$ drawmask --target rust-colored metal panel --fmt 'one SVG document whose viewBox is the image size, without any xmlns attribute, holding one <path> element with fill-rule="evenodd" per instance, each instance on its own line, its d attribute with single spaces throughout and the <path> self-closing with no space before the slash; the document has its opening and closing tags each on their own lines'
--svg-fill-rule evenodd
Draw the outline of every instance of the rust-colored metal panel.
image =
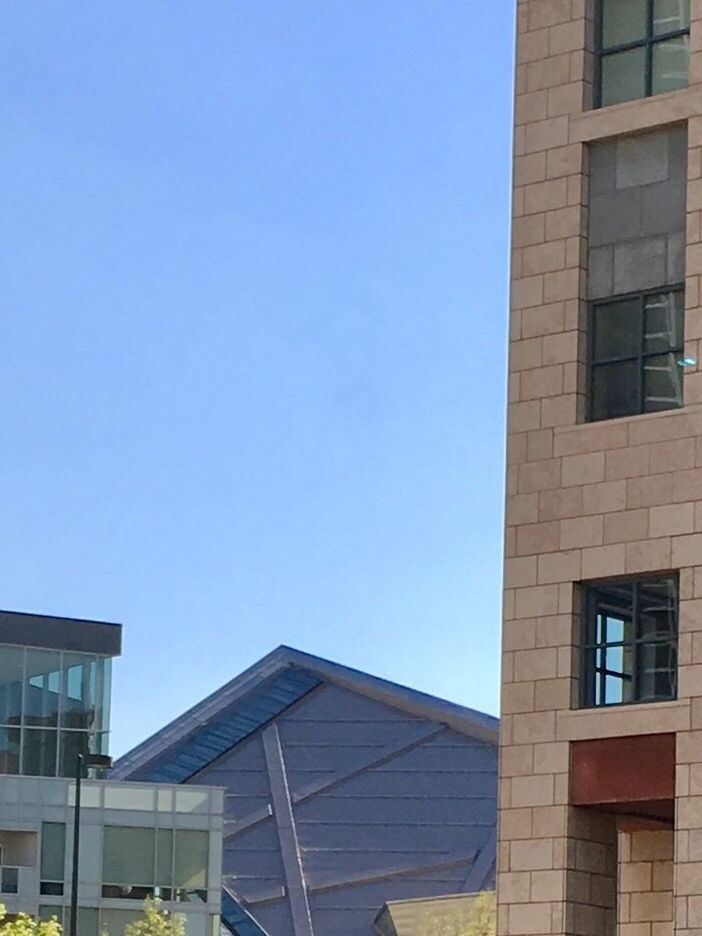
<svg viewBox="0 0 702 936">
<path fill-rule="evenodd" d="M 611 806 L 617 804 L 641 804 L 654 801 L 673 801 L 675 793 L 675 735 L 671 733 L 610 738 L 573 742 L 571 746 L 571 803 L 582 806 Z"/>
</svg>

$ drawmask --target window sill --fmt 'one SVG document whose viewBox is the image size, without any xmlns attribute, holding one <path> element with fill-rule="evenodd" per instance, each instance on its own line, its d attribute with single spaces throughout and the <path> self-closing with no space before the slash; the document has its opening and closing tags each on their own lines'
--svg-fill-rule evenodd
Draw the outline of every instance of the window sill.
<svg viewBox="0 0 702 936">
<path fill-rule="evenodd" d="M 690 707 L 688 699 L 656 703 L 652 702 L 618 706 L 610 708 L 591 708 L 564 711 L 557 713 L 557 741 L 570 741 L 644 734 L 656 734 L 687 730 L 690 728 Z"/>
<path fill-rule="evenodd" d="M 679 121 L 683 121 L 699 114 L 699 100 L 700 88 L 699 84 L 690 84 L 688 88 L 586 111 L 572 118 L 570 126 L 570 143 L 591 142 L 622 134 L 657 128 L 662 124 L 669 125 Z"/>
<path fill-rule="evenodd" d="M 607 420 L 590 421 L 554 427 L 554 437 L 556 441 L 557 454 L 571 454 L 571 451 L 559 451 L 558 440 L 590 434 L 601 439 L 606 436 L 607 443 L 603 445 L 598 442 L 597 448 L 615 449 L 640 444 L 638 440 L 632 439 L 628 427 L 653 425 L 662 420 L 680 419 L 686 421 L 686 417 L 702 415 L 702 403 L 690 403 L 677 408 L 656 412 L 619 417 Z M 665 437 L 670 439 L 695 434 L 682 428 L 679 436 L 666 433 Z"/>
</svg>

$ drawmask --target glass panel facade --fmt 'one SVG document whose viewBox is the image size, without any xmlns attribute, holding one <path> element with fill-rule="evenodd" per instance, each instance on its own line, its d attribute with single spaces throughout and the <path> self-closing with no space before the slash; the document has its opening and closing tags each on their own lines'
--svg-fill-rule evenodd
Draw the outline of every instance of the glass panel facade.
<svg viewBox="0 0 702 936">
<path fill-rule="evenodd" d="M 52 881 L 63 882 L 65 870 L 65 823 L 43 822 L 41 832 L 41 848 L 40 871 L 42 881 Z"/>
<path fill-rule="evenodd" d="M 89 750 L 107 754 L 111 660 L 93 655 L 17 647 L 3 647 L 0 656 L 0 773 L 18 773 L 41 776 L 71 776 L 75 774 L 77 753 Z"/>
<path fill-rule="evenodd" d="M 0 724 L 9 726 L 21 724 L 22 692 L 22 687 L 24 671 L 24 652 L 23 648 L 5 647 L 0 655 Z"/>
<path fill-rule="evenodd" d="M 32 649 L 27 651 L 27 656 L 23 708 L 23 720 L 26 725 L 46 727 L 56 727 L 58 723 L 59 704 L 61 695 L 61 656 L 60 652 L 36 650 Z"/>
<path fill-rule="evenodd" d="M 20 744 L 21 734 L 19 728 L 0 727 L 0 773 L 11 774 L 20 774 Z"/>
<path fill-rule="evenodd" d="M 52 777 L 57 775 L 57 752 L 58 732 L 50 730 L 34 729 L 24 729 L 22 736 L 22 766 L 21 771 L 23 775 Z"/>
</svg>

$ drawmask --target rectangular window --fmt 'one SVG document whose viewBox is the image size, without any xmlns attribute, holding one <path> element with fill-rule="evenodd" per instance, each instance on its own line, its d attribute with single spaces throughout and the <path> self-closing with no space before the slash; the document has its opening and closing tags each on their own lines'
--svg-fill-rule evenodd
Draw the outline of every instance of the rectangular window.
<svg viewBox="0 0 702 936">
<path fill-rule="evenodd" d="M 180 830 L 117 826 L 106 826 L 104 831 L 103 850 L 102 897 L 140 899 L 155 894 L 165 900 L 206 900 L 209 854 L 209 832 L 199 830 Z"/>
<path fill-rule="evenodd" d="M 592 307 L 589 386 L 589 418 L 595 421 L 678 408 L 683 405 L 684 337 L 684 293 L 682 288 L 670 291 L 646 293 L 594 303 Z"/>
<path fill-rule="evenodd" d="M 15 867 L 9 867 L 5 866 L 0 869 L 0 892 L 7 894 L 18 894 L 19 869 Z"/>
<path fill-rule="evenodd" d="M 43 822 L 41 830 L 40 871 L 41 876 L 40 893 L 44 895 L 63 895 L 65 860 L 65 838 L 66 832 L 64 823 L 50 822 Z"/>
<path fill-rule="evenodd" d="M 586 587 L 584 593 L 584 621 L 582 706 L 591 707 L 676 699 L 677 687 L 678 589 L 676 575 L 657 578 L 611 582 Z"/>
<path fill-rule="evenodd" d="M 103 884 L 128 886 L 132 885 L 153 886 L 155 871 L 155 850 L 156 838 L 155 829 L 123 826 L 106 826 L 104 832 L 103 859 Z"/>
<path fill-rule="evenodd" d="M 599 74 L 596 105 L 604 106 L 675 90 L 686 87 L 688 83 L 690 14 L 690 0 L 599 0 L 598 49 Z"/>
</svg>

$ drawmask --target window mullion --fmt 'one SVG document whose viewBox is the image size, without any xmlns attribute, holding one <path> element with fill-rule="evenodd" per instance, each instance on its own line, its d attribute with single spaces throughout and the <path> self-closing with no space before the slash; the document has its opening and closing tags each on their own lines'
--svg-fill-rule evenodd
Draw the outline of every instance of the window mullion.
<svg viewBox="0 0 702 936">
<path fill-rule="evenodd" d="M 639 382 L 639 413 L 644 413 L 645 401 L 645 383 L 644 376 L 645 358 L 644 354 L 646 327 L 645 322 L 645 295 L 643 294 L 639 298 L 640 320 L 640 335 L 638 376 Z"/>
<path fill-rule="evenodd" d="M 645 60 L 646 73 L 645 78 L 645 93 L 647 97 L 652 96 L 653 84 L 653 38 L 654 16 L 654 4 L 655 0 L 648 0 L 647 9 L 647 40 Z"/>
<path fill-rule="evenodd" d="M 632 629 L 633 633 L 632 658 L 632 701 L 639 701 L 640 665 L 639 620 L 639 583 L 634 583 L 632 593 Z"/>
</svg>

